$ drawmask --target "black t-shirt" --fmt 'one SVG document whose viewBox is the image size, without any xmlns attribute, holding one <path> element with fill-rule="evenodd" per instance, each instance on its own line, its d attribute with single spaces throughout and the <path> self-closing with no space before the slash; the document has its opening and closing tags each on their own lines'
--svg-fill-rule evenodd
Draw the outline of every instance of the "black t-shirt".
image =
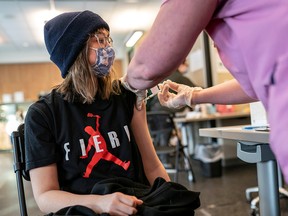
<svg viewBox="0 0 288 216">
<path fill-rule="evenodd" d="M 49 94 L 30 106 L 25 119 L 25 136 L 26 162 L 27 170 L 52 164 L 57 163 L 59 182 L 61 189 L 75 193 L 84 194 L 89 193 L 95 183 L 101 180 L 116 177 L 124 177 L 141 182 L 144 177 L 139 168 L 139 154 L 138 149 L 134 140 L 130 125 L 133 114 L 133 110 L 136 98 L 134 94 L 122 88 L 122 93 L 119 95 L 112 95 L 109 100 L 103 100 L 96 97 L 92 104 L 70 103 L 64 100 L 62 96 L 54 90 Z"/>
</svg>

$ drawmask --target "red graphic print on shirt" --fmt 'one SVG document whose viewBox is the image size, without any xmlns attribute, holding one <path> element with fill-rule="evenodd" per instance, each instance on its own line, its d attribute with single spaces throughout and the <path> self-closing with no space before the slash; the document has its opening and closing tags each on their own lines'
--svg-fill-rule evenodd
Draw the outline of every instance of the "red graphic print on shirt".
<svg viewBox="0 0 288 216">
<path fill-rule="evenodd" d="M 125 170 L 129 169 L 130 161 L 126 162 L 124 162 L 112 154 L 107 150 L 107 146 L 105 141 L 103 137 L 99 131 L 99 119 L 102 118 L 98 115 L 93 115 L 92 113 L 88 113 L 86 117 L 95 117 L 96 119 L 96 131 L 90 126 L 85 127 L 85 132 L 87 132 L 90 136 L 89 140 L 88 141 L 88 145 L 86 149 L 86 156 L 82 156 L 81 158 L 86 158 L 88 157 L 88 153 L 91 149 L 93 147 L 95 148 L 95 152 L 91 160 L 87 166 L 84 175 L 82 176 L 88 179 L 90 175 L 93 168 L 100 160 L 101 159 L 108 161 L 110 161 L 120 166 Z"/>
</svg>

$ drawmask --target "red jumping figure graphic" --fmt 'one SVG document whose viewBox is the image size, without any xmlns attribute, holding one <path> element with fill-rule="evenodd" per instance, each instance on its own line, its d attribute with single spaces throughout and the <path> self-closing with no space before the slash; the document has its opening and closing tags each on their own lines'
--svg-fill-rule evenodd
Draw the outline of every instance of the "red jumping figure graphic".
<svg viewBox="0 0 288 216">
<path fill-rule="evenodd" d="M 91 160 L 87 166 L 84 175 L 82 176 L 88 179 L 90 175 L 93 168 L 100 160 L 101 159 L 108 161 L 110 161 L 120 166 L 125 170 L 129 169 L 130 161 L 126 162 L 124 162 L 112 154 L 107 150 L 107 146 L 105 141 L 103 137 L 99 131 L 99 119 L 102 118 L 98 115 L 93 115 L 92 113 L 88 113 L 86 117 L 91 117 L 96 118 L 96 130 L 95 130 L 90 126 L 86 126 L 85 128 L 85 132 L 87 132 L 90 136 L 89 140 L 88 141 L 88 145 L 86 149 L 86 156 L 82 156 L 81 158 L 87 158 L 88 154 L 92 147 L 96 148 L 95 149 L 95 152 Z"/>
</svg>

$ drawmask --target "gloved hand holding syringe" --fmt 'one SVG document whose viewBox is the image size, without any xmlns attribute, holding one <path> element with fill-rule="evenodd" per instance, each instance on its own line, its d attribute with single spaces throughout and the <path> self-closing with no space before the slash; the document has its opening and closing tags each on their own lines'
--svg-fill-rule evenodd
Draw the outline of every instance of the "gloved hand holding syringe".
<svg viewBox="0 0 288 216">
<path fill-rule="evenodd" d="M 186 85 L 173 82 L 171 80 L 167 80 L 160 84 L 160 90 L 158 96 L 159 101 L 162 106 L 166 106 L 166 107 L 175 109 L 179 109 L 185 106 L 187 106 L 191 107 L 194 105 L 193 98 L 194 93 L 202 90 L 202 88 L 200 87 L 190 87 Z"/>
</svg>

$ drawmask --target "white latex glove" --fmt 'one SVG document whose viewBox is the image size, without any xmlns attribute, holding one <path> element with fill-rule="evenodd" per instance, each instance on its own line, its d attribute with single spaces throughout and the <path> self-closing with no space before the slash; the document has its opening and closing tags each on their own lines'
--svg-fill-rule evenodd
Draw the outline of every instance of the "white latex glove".
<svg viewBox="0 0 288 216">
<path fill-rule="evenodd" d="M 144 102 L 144 100 L 147 96 L 147 90 L 143 90 L 135 89 L 132 88 L 127 81 L 126 76 L 125 74 L 124 76 L 120 78 L 121 83 L 125 89 L 126 89 L 136 94 L 136 108 L 139 110 L 141 110 Z"/>
<path fill-rule="evenodd" d="M 158 98 L 161 105 L 170 108 L 176 109 L 180 109 L 186 105 L 191 107 L 193 104 L 192 97 L 193 99 L 193 92 L 196 91 L 202 90 L 202 88 L 200 87 L 190 87 L 186 85 L 176 83 L 169 80 L 167 80 L 161 85 L 159 85 L 161 90 L 158 94 Z M 176 92 L 176 94 L 169 91 L 169 89 L 170 89 Z"/>
</svg>

